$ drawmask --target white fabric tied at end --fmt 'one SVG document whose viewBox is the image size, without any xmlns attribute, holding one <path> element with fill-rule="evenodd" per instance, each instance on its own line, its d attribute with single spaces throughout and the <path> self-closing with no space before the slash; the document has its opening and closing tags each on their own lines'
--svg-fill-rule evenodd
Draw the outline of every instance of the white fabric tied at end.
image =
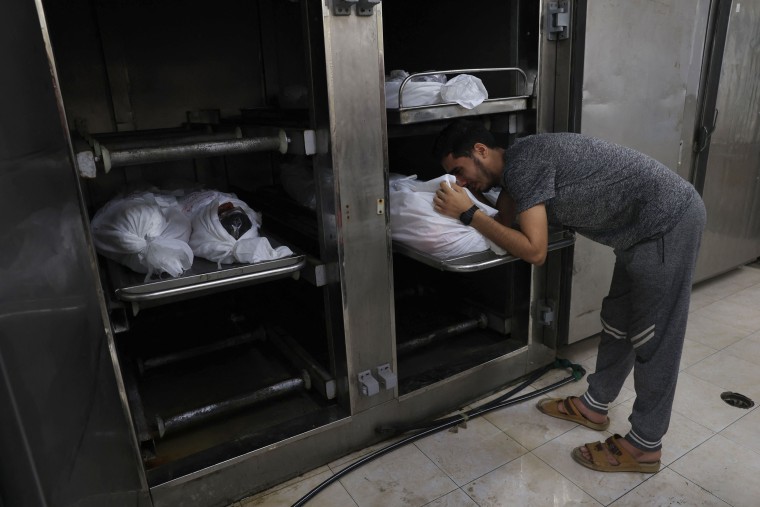
<svg viewBox="0 0 760 507">
<path fill-rule="evenodd" d="M 481 104 L 484 100 L 488 98 L 488 93 L 481 79 L 468 74 L 460 74 L 450 80 L 441 87 L 440 94 L 444 102 L 454 102 L 468 109 L 472 109 Z"/>
<path fill-rule="evenodd" d="M 192 266 L 193 254 L 187 243 L 190 233 L 190 221 L 174 207 L 176 200 L 149 192 L 142 192 L 112 199 L 96 213 L 91 223 L 95 247 L 99 253 L 122 264 L 139 273 L 147 273 L 146 280 L 154 274 L 166 273 L 176 278 Z"/>
</svg>

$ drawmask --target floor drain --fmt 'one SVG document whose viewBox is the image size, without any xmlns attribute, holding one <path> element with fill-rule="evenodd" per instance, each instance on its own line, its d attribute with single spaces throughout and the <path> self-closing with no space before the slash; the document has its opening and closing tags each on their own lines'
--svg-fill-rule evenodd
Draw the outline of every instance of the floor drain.
<svg viewBox="0 0 760 507">
<path fill-rule="evenodd" d="M 754 406 L 754 402 L 749 398 L 741 394 L 732 392 L 723 392 L 720 397 L 728 404 L 734 407 L 747 409 Z"/>
</svg>

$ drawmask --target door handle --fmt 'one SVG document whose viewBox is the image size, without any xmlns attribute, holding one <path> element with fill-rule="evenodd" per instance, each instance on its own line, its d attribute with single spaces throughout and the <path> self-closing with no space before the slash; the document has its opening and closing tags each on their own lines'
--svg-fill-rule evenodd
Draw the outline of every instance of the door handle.
<svg viewBox="0 0 760 507">
<path fill-rule="evenodd" d="M 711 137 L 716 127 L 719 111 L 716 107 L 714 114 L 714 116 L 712 124 L 709 128 L 703 125 L 699 130 L 697 142 L 695 148 L 695 153 L 700 153 L 705 150 L 709 143 Z"/>
</svg>

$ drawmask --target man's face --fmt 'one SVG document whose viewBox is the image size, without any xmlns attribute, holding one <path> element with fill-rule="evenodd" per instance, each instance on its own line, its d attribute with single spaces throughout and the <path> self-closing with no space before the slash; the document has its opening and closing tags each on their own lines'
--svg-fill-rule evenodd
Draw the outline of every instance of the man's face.
<svg viewBox="0 0 760 507">
<path fill-rule="evenodd" d="M 483 162 L 477 153 L 473 153 L 472 157 L 464 156 L 455 158 L 452 154 L 447 155 L 442 161 L 443 168 L 447 173 L 455 176 L 457 184 L 468 189 L 472 192 L 484 192 L 490 189 L 493 185 L 492 179 Z"/>
</svg>

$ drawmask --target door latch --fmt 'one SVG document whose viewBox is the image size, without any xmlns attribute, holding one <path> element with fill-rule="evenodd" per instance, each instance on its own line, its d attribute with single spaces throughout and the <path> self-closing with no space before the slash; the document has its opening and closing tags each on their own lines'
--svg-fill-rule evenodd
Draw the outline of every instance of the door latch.
<svg viewBox="0 0 760 507">
<path fill-rule="evenodd" d="M 702 125 L 699 129 L 697 133 L 697 139 L 694 148 L 694 153 L 700 153 L 704 151 L 708 146 L 712 135 L 716 127 L 719 110 L 715 109 L 713 121 L 711 126 Z"/>
</svg>

